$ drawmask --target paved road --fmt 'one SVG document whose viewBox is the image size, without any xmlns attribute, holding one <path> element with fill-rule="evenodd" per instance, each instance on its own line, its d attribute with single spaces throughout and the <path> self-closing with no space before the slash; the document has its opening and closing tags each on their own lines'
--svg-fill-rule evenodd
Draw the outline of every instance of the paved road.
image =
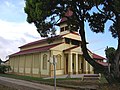
<svg viewBox="0 0 120 90">
<path fill-rule="evenodd" d="M 54 90 L 54 87 L 49 85 L 40 84 L 27 81 L 15 79 L 11 78 L 3 77 L 0 76 L 0 84 L 10 87 L 12 87 L 18 90 Z M 57 90 L 72 90 L 74 89 L 70 89 L 59 87 L 57 87 Z"/>
</svg>

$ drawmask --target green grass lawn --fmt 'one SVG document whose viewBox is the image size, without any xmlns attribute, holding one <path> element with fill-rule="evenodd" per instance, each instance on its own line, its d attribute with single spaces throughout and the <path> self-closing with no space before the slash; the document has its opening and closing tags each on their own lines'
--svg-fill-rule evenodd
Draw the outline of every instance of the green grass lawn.
<svg viewBox="0 0 120 90">
<path fill-rule="evenodd" d="M 87 81 L 82 81 L 82 79 L 80 78 L 62 78 L 56 80 L 57 84 L 56 82 L 57 86 L 66 87 L 74 88 L 83 87 L 89 86 L 89 87 L 93 86 L 97 86 L 99 88 L 96 90 L 120 90 L 120 86 L 119 83 L 116 87 L 116 85 L 109 85 L 103 75 L 102 75 L 101 79 L 99 81 L 97 80 L 98 81 L 90 80 L 91 81 L 87 80 L 89 81 L 85 80 Z M 45 79 L 36 77 L 24 76 L 9 74 L 0 74 L 0 76 L 13 78 L 18 79 L 25 80 L 33 82 L 45 84 L 54 85 L 54 79 Z"/>
<path fill-rule="evenodd" d="M 54 79 L 46 79 L 35 77 L 25 76 L 10 74 L 0 74 L 0 76 L 12 78 L 24 80 L 34 82 L 45 84 L 54 85 Z M 75 81 L 81 81 L 81 78 L 59 78 L 61 79 L 56 79 L 57 83 L 58 86 L 62 86 L 63 83 L 64 87 L 66 85 L 73 85 L 73 83 Z M 78 82 L 74 83 L 75 84 L 77 85 L 77 83 Z"/>
</svg>

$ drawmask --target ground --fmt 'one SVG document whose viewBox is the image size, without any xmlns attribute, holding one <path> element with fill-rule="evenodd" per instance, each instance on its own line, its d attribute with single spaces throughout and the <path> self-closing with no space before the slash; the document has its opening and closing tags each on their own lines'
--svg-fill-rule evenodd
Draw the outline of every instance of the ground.
<svg viewBox="0 0 120 90">
<path fill-rule="evenodd" d="M 0 90 L 17 90 L 13 88 L 12 87 L 8 87 L 4 85 L 1 85 L 0 83 Z"/>
<path fill-rule="evenodd" d="M 54 79 L 48 79 L 36 78 L 23 76 L 13 75 L 0 75 L 0 83 L 0 90 L 54 90 Z M 120 90 L 120 84 L 110 85 L 106 82 L 105 78 L 102 77 L 100 80 L 88 80 L 82 81 L 81 78 L 61 78 L 57 79 L 57 90 Z M 1 77 L 1 76 L 5 76 L 3 77 Z M 9 77 L 11 78 L 6 78 Z M 15 78 L 17 79 L 12 79 Z M 51 85 L 53 86 L 50 86 Z"/>
<path fill-rule="evenodd" d="M 10 78 L 6 77 L 1 77 L 0 75 L 0 85 L 2 85 L 6 86 L 6 88 L 8 87 L 13 88 L 15 88 L 13 90 L 15 89 L 18 90 L 54 90 L 54 87 L 49 85 L 42 84 L 35 82 L 37 83 L 23 80 Z M 57 90 L 73 90 L 73 89 L 61 87 L 57 87 L 56 86 Z M 4 89 L 4 90 L 8 90 L 6 89 Z M 1 88 L 0 90 L 2 90 Z M 9 89 L 11 90 L 13 89 Z"/>
</svg>

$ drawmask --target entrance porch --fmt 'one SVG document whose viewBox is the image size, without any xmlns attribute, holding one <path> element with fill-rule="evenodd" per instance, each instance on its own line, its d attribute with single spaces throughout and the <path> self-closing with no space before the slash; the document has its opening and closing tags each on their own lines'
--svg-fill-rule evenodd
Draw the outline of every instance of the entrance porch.
<svg viewBox="0 0 120 90">
<path fill-rule="evenodd" d="M 64 62 L 65 71 L 64 69 L 65 72 L 64 73 L 69 75 L 76 74 L 93 74 L 93 69 L 91 65 L 85 61 L 82 55 L 77 53 L 69 52 L 70 53 L 65 53 L 64 61 L 65 63 Z"/>
</svg>

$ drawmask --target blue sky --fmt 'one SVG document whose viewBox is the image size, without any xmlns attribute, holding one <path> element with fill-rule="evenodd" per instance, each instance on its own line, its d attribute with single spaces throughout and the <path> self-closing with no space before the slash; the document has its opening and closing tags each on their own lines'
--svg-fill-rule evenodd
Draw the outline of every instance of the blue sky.
<svg viewBox="0 0 120 90">
<path fill-rule="evenodd" d="M 0 32 L 0 46 L 1 50 L 0 51 L 0 58 L 4 61 L 6 56 L 18 51 L 19 51 L 18 47 L 32 41 L 40 39 L 40 35 L 37 33 L 36 28 L 33 24 L 28 24 L 26 21 L 26 17 L 27 17 L 25 13 L 24 12 L 25 1 L 23 0 L 0 0 Z M 108 28 L 110 24 L 111 23 L 107 23 L 106 28 L 106 32 L 103 34 L 96 34 L 92 32 L 88 26 L 88 24 L 85 25 L 86 28 L 85 28 L 87 32 L 86 33 L 87 41 L 89 42 L 88 47 L 91 51 L 100 55 L 105 56 L 104 51 L 107 45 L 108 46 L 115 47 L 116 49 L 117 41 L 117 40 L 112 38 L 110 32 L 108 32 Z"/>
<path fill-rule="evenodd" d="M 1 4 L 0 2 L 0 49 L 1 47 L 0 54 L 0 58 L 4 61 L 6 56 L 16 52 L 19 51 L 18 47 L 32 41 L 40 39 L 40 35 L 37 33 L 36 28 L 33 24 L 28 24 L 26 21 L 26 14 L 24 12 L 24 8 L 25 4 L 24 0 L 0 0 Z"/>
<path fill-rule="evenodd" d="M 105 32 L 103 33 L 99 33 L 97 34 L 91 31 L 87 23 L 86 28 L 86 33 L 87 41 L 89 42 L 88 47 L 91 51 L 105 57 L 105 52 L 104 52 L 107 46 L 110 47 L 114 47 L 116 50 L 117 46 L 117 38 L 113 38 L 111 34 L 111 32 L 109 32 L 109 26 L 112 24 L 110 23 L 112 22 L 108 21 L 105 26 Z"/>
</svg>

